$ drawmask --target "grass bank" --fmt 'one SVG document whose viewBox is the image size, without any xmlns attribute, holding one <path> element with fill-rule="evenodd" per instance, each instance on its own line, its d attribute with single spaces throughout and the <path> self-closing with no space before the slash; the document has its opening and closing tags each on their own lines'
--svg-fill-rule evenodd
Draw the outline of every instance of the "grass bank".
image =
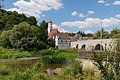
<svg viewBox="0 0 120 80">
<path fill-rule="evenodd" d="M 8 59 L 12 58 L 13 59 L 27 57 L 31 57 L 33 55 L 31 53 L 26 51 L 22 51 L 11 49 L 7 49 L 0 47 L 0 59 Z"/>
</svg>

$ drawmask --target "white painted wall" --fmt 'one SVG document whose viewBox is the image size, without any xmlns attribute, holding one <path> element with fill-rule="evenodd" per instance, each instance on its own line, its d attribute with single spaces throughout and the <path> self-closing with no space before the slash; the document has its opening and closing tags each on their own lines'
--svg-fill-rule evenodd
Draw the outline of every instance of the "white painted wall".
<svg viewBox="0 0 120 80">
<path fill-rule="evenodd" d="M 52 23 L 48 22 L 48 32 L 49 34 L 52 28 Z"/>
<path fill-rule="evenodd" d="M 59 36 L 56 36 L 55 39 L 55 45 L 58 46 L 58 49 L 66 49 L 70 48 L 70 40 L 66 39 L 59 39 Z"/>
</svg>

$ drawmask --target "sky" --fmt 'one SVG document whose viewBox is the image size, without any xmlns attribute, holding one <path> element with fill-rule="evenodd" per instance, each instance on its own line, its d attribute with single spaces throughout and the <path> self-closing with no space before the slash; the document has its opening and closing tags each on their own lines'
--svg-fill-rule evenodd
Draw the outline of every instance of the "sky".
<svg viewBox="0 0 120 80">
<path fill-rule="evenodd" d="M 53 27 L 59 29 L 59 31 L 64 32 L 70 32 L 74 33 L 79 31 L 83 31 L 86 33 L 94 33 L 99 30 L 101 29 L 101 23 L 103 28 L 107 31 L 111 31 L 115 27 L 120 29 L 120 0 L 4 0 L 3 4 L 4 4 L 5 7 L 3 8 L 9 11 L 15 11 L 13 10 L 20 12 L 18 13 L 23 13 L 27 16 L 34 16 L 37 18 L 38 22 L 38 24 L 42 21 L 44 20 L 49 21 L 51 20 L 53 23 Z"/>
</svg>

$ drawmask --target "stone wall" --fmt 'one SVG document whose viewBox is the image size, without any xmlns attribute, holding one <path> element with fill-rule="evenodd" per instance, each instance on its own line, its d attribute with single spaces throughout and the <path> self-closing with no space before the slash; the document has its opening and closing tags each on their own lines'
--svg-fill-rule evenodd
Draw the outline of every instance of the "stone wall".
<svg viewBox="0 0 120 80">
<path fill-rule="evenodd" d="M 93 40 L 82 40 L 74 42 L 71 42 L 71 48 L 76 48 L 85 50 L 90 51 L 93 49 L 93 50 L 97 50 L 101 49 L 106 50 L 113 50 L 115 47 L 116 46 L 115 39 L 95 39 Z"/>
</svg>

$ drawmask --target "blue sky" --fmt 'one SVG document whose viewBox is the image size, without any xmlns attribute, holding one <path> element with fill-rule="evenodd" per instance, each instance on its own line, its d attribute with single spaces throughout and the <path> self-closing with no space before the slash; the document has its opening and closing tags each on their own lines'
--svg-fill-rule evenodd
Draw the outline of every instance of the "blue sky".
<svg viewBox="0 0 120 80">
<path fill-rule="evenodd" d="M 15 10 L 19 12 L 19 13 L 23 13 L 27 15 L 28 16 L 34 16 L 37 18 L 38 22 L 42 22 L 40 21 L 45 20 L 47 21 L 52 20 L 54 25 L 53 26 L 54 28 L 58 28 L 61 31 L 66 32 L 72 32 L 83 31 L 87 33 L 92 33 L 98 31 L 96 30 L 100 30 L 100 26 L 101 20 L 102 18 L 102 25 L 105 30 L 109 31 L 116 27 L 119 28 L 120 28 L 120 1 L 116 0 L 5 0 L 4 3 L 5 7 L 3 7 L 7 10 L 8 10 L 14 11 Z"/>
</svg>

